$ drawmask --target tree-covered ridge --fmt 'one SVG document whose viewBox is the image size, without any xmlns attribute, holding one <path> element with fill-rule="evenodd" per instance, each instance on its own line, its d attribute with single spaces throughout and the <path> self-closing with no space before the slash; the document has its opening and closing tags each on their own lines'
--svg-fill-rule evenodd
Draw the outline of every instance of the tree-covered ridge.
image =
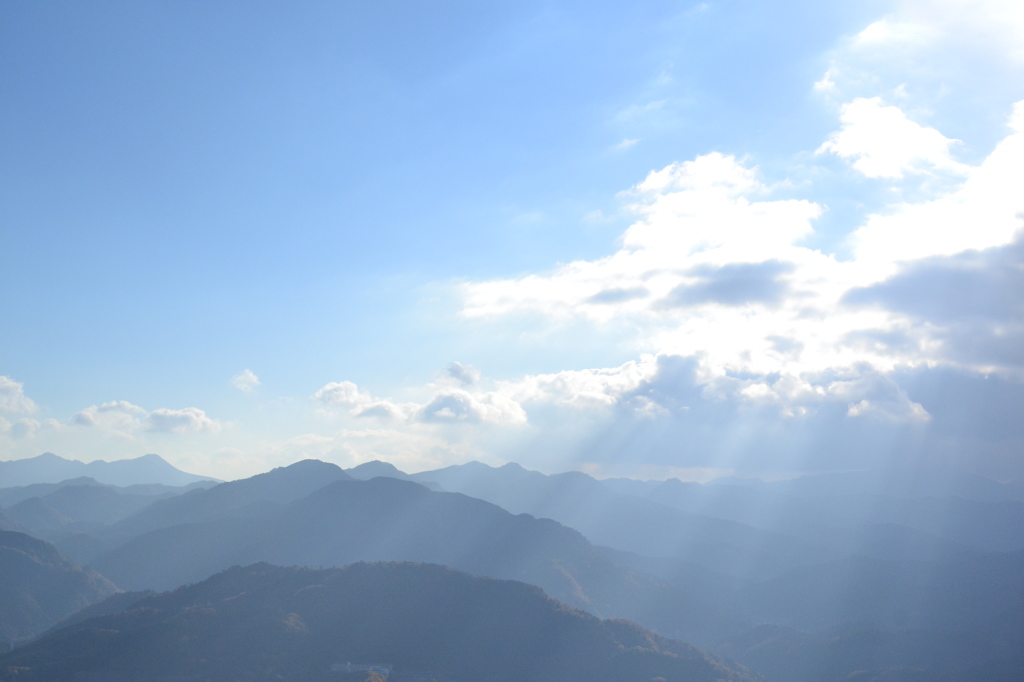
<svg viewBox="0 0 1024 682">
<path fill-rule="evenodd" d="M 750 674 L 678 641 L 668 640 L 626 621 L 602 620 L 547 597 L 539 588 L 521 583 L 474 577 L 448 568 L 429 564 L 385 563 L 324 570 L 276 567 L 266 564 L 232 568 L 198 584 L 142 599 L 125 610 L 70 625 L 0 658 L 0 679 L 24 682 L 79 679 L 212 681 L 229 679 L 314 681 L 338 679 L 331 665 L 349 662 L 390 662 L 398 674 L 426 673 L 455 682 L 648 681 L 661 676 L 666 682 L 745 681 L 756 679 Z"/>
</svg>

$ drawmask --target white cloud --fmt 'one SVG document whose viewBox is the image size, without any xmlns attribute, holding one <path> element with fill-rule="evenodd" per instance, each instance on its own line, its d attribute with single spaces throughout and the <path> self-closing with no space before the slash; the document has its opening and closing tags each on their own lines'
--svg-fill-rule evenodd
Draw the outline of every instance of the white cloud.
<svg viewBox="0 0 1024 682">
<path fill-rule="evenodd" d="M 221 428 L 221 423 L 207 416 L 203 410 L 193 407 L 179 409 L 162 408 L 154 410 L 147 416 L 145 424 L 148 431 L 174 433 L 178 434 L 208 432 L 218 432 Z"/>
<path fill-rule="evenodd" d="M 869 178 L 901 178 L 908 173 L 922 173 L 934 170 L 966 175 L 971 168 L 955 161 L 950 154 L 950 147 L 959 141 L 946 138 L 934 128 L 924 127 L 908 119 L 902 110 L 894 106 L 885 106 L 879 98 L 858 98 L 843 106 L 841 117 L 842 128 L 836 132 L 817 150 L 818 154 L 829 152 L 852 162 L 853 167 Z"/>
<path fill-rule="evenodd" d="M 31 439 L 42 425 L 39 421 L 31 418 L 22 418 L 13 423 L 0 415 L 0 436 L 5 436 L 16 441 L 19 440 Z"/>
<path fill-rule="evenodd" d="M 1024 62 L 1024 5 L 1014 0 L 903 0 L 898 5 L 894 16 L 889 20 L 900 28 L 883 31 L 881 38 L 896 41 L 936 42 L 940 40 L 955 44 L 967 44 L 998 52 L 1017 62 Z"/>
<path fill-rule="evenodd" d="M 501 424 L 524 424 L 527 420 L 526 413 L 517 402 L 499 393 L 493 392 L 473 394 L 460 389 L 442 389 L 417 411 L 417 419 L 429 423 L 470 423 L 487 422 Z"/>
<path fill-rule="evenodd" d="M 32 418 L 22 418 L 10 426 L 9 432 L 12 438 L 17 439 L 31 439 L 44 424 Z"/>
<path fill-rule="evenodd" d="M 126 401 L 113 401 L 88 407 L 74 414 L 71 419 L 71 423 L 76 426 L 95 428 L 126 438 L 132 438 L 134 433 L 141 429 L 148 412 L 145 409 Z"/>
<path fill-rule="evenodd" d="M 377 398 L 366 392 L 360 391 L 356 384 L 350 381 L 330 382 L 314 393 L 313 399 L 327 406 L 347 408 L 350 415 L 354 417 L 373 417 L 386 420 L 405 421 L 415 410 L 417 406 L 409 404 L 402 405 L 383 399 Z"/>
<path fill-rule="evenodd" d="M 0 375 L 0 412 L 12 414 L 31 414 L 37 412 L 37 407 L 31 399 L 24 395 L 23 388 L 23 384 L 8 377 Z"/>
<path fill-rule="evenodd" d="M 358 404 L 362 400 L 358 388 L 355 383 L 348 381 L 341 382 L 330 382 L 318 390 L 314 395 L 314 399 L 328 405 L 353 406 Z"/>
<path fill-rule="evenodd" d="M 656 371 L 656 359 L 652 356 L 646 356 L 638 362 L 630 361 L 618 367 L 603 369 L 570 370 L 549 374 L 532 375 L 513 382 L 506 382 L 499 384 L 501 391 L 516 401 L 527 404 L 540 402 L 579 407 L 608 406 L 613 405 L 625 394 L 636 389 L 645 381 L 650 379 Z"/>
<path fill-rule="evenodd" d="M 449 386 L 430 386 L 433 395 L 423 404 L 410 403 L 398 404 L 386 399 L 377 398 L 360 390 L 352 381 L 329 382 L 314 394 L 314 399 L 326 405 L 348 408 L 348 414 L 353 417 L 376 417 L 394 421 L 417 422 L 440 424 L 476 423 L 515 424 L 526 423 L 526 414 L 515 401 L 500 393 L 492 392 L 473 392 Z M 479 372 L 474 368 L 453 363 L 446 369 L 445 376 L 456 380 L 465 387 L 479 380 Z"/>
<path fill-rule="evenodd" d="M 816 92 L 825 93 L 830 93 L 836 91 L 837 87 L 834 78 L 836 74 L 836 70 L 835 67 L 830 67 L 826 72 L 821 79 L 813 84 L 813 88 Z"/>
<path fill-rule="evenodd" d="M 912 48 L 925 46 L 937 40 L 943 35 L 943 31 L 933 23 L 909 20 L 903 20 L 890 16 L 873 22 L 853 37 L 851 42 L 854 49 L 867 50 L 876 50 L 884 48 Z"/>
<path fill-rule="evenodd" d="M 1024 224 L 1024 103 L 1015 106 L 1010 134 L 978 167 L 959 164 L 948 155 L 952 140 L 908 120 L 897 107 L 885 107 L 880 100 L 860 99 L 844 109 L 843 128 L 824 148 L 864 163 L 861 171 L 884 178 L 925 170 L 953 171 L 964 179 L 936 199 L 900 203 L 869 217 L 852 235 L 855 257 L 845 262 L 802 245 L 822 209 L 810 201 L 772 198 L 773 190 L 759 180 L 757 170 L 731 156 L 710 154 L 654 172 L 625 194 L 639 219 L 624 233 L 620 250 L 604 258 L 570 263 L 543 274 L 465 284 L 462 315 L 469 319 L 498 317 L 526 311 L 543 313 L 557 325 L 572 317 L 604 330 L 629 325 L 636 329 L 636 348 L 650 354 L 616 367 L 570 370 L 501 382 L 497 390 L 528 409 L 530 422 L 544 405 L 593 412 L 625 409 L 638 416 L 659 418 L 685 407 L 661 382 L 662 366 L 670 358 L 692 358 L 700 401 L 717 401 L 797 419 L 828 409 L 855 419 L 881 419 L 896 423 L 927 423 L 929 412 L 886 376 L 900 368 L 958 366 L 940 321 L 925 322 L 908 309 L 847 304 L 847 293 L 885 281 L 918 259 L 1009 244 Z"/>
<path fill-rule="evenodd" d="M 594 261 L 576 261 L 547 274 L 469 284 L 465 288 L 462 315 L 472 318 L 500 315 L 529 309 L 555 316 L 579 317 L 606 322 L 625 313 L 665 318 L 661 305 L 682 286 L 704 282 L 719 267 L 738 263 L 759 264 L 771 259 L 822 258 L 794 245 L 812 232 L 811 222 L 822 210 L 812 202 L 799 200 L 751 201 L 770 191 L 757 180 L 757 173 L 733 157 L 714 153 L 651 173 L 625 196 L 633 199 L 630 209 L 641 217 L 624 234 L 622 248 L 613 255 Z"/>
<path fill-rule="evenodd" d="M 230 380 L 233 386 L 244 393 L 252 393 L 261 383 L 257 375 L 249 369 L 245 369 Z"/>
<path fill-rule="evenodd" d="M 91 406 L 74 414 L 70 423 L 75 426 L 98 429 L 121 438 L 131 439 L 136 438 L 141 431 L 173 433 L 177 434 L 196 433 L 214 433 L 220 431 L 222 424 L 217 420 L 210 418 L 203 410 L 193 407 L 178 409 L 159 408 L 150 412 L 143 408 L 126 401 L 113 401 L 96 406 Z"/>
<path fill-rule="evenodd" d="M 1018 102 L 1008 123 L 1012 131 L 979 166 L 970 168 L 965 181 L 953 191 L 934 200 L 916 203 L 902 203 L 885 213 L 874 214 L 851 235 L 857 259 L 864 267 L 879 268 L 878 276 L 892 275 L 892 263 L 936 256 L 947 256 L 972 249 L 984 249 L 1009 243 L 1024 226 L 1024 147 L 1024 102 Z"/>
<path fill-rule="evenodd" d="M 444 375 L 449 378 L 464 386 L 471 386 L 480 381 L 481 375 L 479 370 L 471 365 L 464 365 L 456 361 L 448 365 L 444 371 Z"/>
</svg>

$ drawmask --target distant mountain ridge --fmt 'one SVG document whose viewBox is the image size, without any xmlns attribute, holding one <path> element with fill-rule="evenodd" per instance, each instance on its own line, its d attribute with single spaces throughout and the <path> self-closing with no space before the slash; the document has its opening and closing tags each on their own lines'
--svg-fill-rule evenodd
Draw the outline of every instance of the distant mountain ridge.
<svg viewBox="0 0 1024 682">
<path fill-rule="evenodd" d="M 701 564 L 713 570 L 728 573 L 776 574 L 788 569 L 831 559 L 835 556 L 824 547 L 799 538 L 693 510 L 677 509 L 654 500 L 618 493 L 586 474 L 575 472 L 547 475 L 526 469 L 514 463 L 495 468 L 476 461 L 412 475 L 412 480 L 437 482 L 444 490 L 457 492 L 488 501 L 514 513 L 526 513 L 541 518 L 550 518 L 581 532 L 594 544 L 652 557 L 698 557 Z"/>
<path fill-rule="evenodd" d="M 107 462 L 99 460 L 87 463 L 69 459 L 47 452 L 35 457 L 17 460 L 0 461 L 0 488 L 4 488 L 42 483 L 55 483 L 79 477 L 90 477 L 101 483 L 122 486 L 138 484 L 161 484 L 171 486 L 182 486 L 205 480 L 217 480 L 210 477 L 194 475 L 178 469 L 156 454 L 148 454 L 137 458 Z"/>
<path fill-rule="evenodd" d="M 158 483 L 148 484 L 134 484 L 126 486 L 120 486 L 102 483 L 90 477 L 82 476 L 61 481 L 57 483 L 40 483 L 22 486 L 6 487 L 0 488 L 0 507 L 11 507 L 24 500 L 34 497 L 44 497 L 66 487 L 101 487 L 111 489 L 119 493 L 154 498 L 165 495 L 171 496 L 187 492 L 192 489 L 211 487 L 219 482 L 213 479 L 206 479 L 183 486 L 172 486 Z"/>
</svg>

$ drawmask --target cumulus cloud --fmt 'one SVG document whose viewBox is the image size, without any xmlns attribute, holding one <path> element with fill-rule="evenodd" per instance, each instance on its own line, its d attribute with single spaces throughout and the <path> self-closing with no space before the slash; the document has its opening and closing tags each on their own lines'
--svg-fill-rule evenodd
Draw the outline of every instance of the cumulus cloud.
<svg viewBox="0 0 1024 682">
<path fill-rule="evenodd" d="M 926 45 L 940 42 L 972 46 L 997 51 L 1013 61 L 1024 62 L 1024 6 L 1013 0 L 901 0 L 890 17 L 868 27 L 858 38 L 869 47 L 889 44 L 906 45 Z"/>
<path fill-rule="evenodd" d="M 481 375 L 479 370 L 471 365 L 464 365 L 456 361 L 449 364 L 444 370 L 444 375 L 448 378 L 455 380 L 458 383 L 465 386 L 471 386 L 480 381 Z"/>
<path fill-rule="evenodd" d="M 508 424 L 521 424 L 527 422 L 526 413 L 518 403 L 502 394 L 493 392 L 473 395 L 463 390 L 449 389 L 440 391 L 418 410 L 416 418 L 429 423 L 471 423 L 486 422 Z"/>
<path fill-rule="evenodd" d="M 900 203 L 884 213 L 873 214 L 851 236 L 857 262 L 864 268 L 874 268 L 878 280 L 895 274 L 894 264 L 936 256 L 949 256 L 969 250 L 985 249 L 1009 244 L 1024 225 L 1024 202 L 1020 188 L 1024 186 L 1024 102 L 1017 102 L 1008 121 L 1011 134 L 1001 140 L 980 165 L 971 168 L 964 182 L 952 191 L 930 201 Z"/>
<path fill-rule="evenodd" d="M 548 403 L 579 407 L 608 406 L 616 404 L 623 395 L 636 389 L 657 371 L 657 363 L 654 356 L 647 356 L 639 361 L 631 361 L 614 368 L 568 370 L 556 373 L 531 375 L 516 381 L 499 383 L 499 391 L 520 403 Z"/>
<path fill-rule="evenodd" d="M 8 377 L 0 375 L 0 412 L 12 414 L 31 414 L 37 412 L 37 407 L 33 401 L 24 394 L 23 389 L 23 384 Z"/>
<path fill-rule="evenodd" d="M 40 421 L 30 418 L 22 418 L 12 423 L 4 417 L 0 416 L 0 435 L 9 437 L 14 440 L 22 440 L 32 438 L 41 425 Z"/>
<path fill-rule="evenodd" d="M 376 417 L 388 420 L 440 424 L 476 423 L 519 424 L 526 422 L 525 412 L 515 401 L 504 395 L 494 392 L 474 392 L 448 386 L 434 387 L 433 394 L 424 404 L 410 403 L 398 404 L 386 399 L 377 398 L 359 389 L 352 381 L 328 383 L 314 394 L 314 399 L 325 405 L 346 408 L 351 417 Z M 453 362 L 446 370 L 445 375 L 460 380 L 461 385 L 469 378 L 475 383 L 479 378 L 479 371 Z"/>
<path fill-rule="evenodd" d="M 573 317 L 599 324 L 628 322 L 640 331 L 642 348 L 655 353 L 700 357 L 710 374 L 737 371 L 791 374 L 865 362 L 887 369 L 902 362 L 926 361 L 919 348 L 908 348 L 903 356 L 848 347 L 843 340 L 858 329 L 889 330 L 899 325 L 899 317 L 886 311 L 842 308 L 838 301 L 851 286 L 866 283 L 864 270 L 802 245 L 822 208 L 807 200 L 771 199 L 772 190 L 757 179 L 757 172 L 735 158 L 713 153 L 654 172 L 626 194 L 638 219 L 623 235 L 621 249 L 606 258 L 571 263 L 544 274 L 466 284 L 462 313 L 466 318 L 494 317 L 521 311 L 537 311 L 559 320 Z"/>
<path fill-rule="evenodd" d="M 71 423 L 77 426 L 97 428 L 127 437 L 142 428 L 147 414 L 145 409 L 126 401 L 113 401 L 88 407 L 74 414 L 71 419 Z"/>
<path fill-rule="evenodd" d="M 807 200 L 757 200 L 770 191 L 757 178 L 757 171 L 731 156 L 713 153 L 651 173 L 625 195 L 632 200 L 628 208 L 640 217 L 623 235 L 621 249 L 611 256 L 593 261 L 576 261 L 548 273 L 512 279 L 473 283 L 465 286 L 462 315 L 469 318 L 494 316 L 528 309 L 556 316 L 582 317 L 603 322 L 626 314 L 662 318 L 665 306 L 686 296 L 688 286 L 701 303 L 734 305 L 743 277 L 775 267 L 782 269 L 795 260 L 828 259 L 795 245 L 813 232 L 811 221 L 821 213 L 821 207 Z M 765 297 L 747 288 L 749 304 Z"/>
<path fill-rule="evenodd" d="M 692 269 L 687 274 L 694 276 L 696 281 L 678 286 L 658 303 L 663 307 L 684 307 L 710 303 L 716 303 L 728 306 L 739 306 L 757 303 L 775 304 L 781 301 L 788 289 L 782 277 L 793 271 L 794 265 L 773 261 L 753 264 L 748 263 L 730 264 L 717 267 L 701 266 Z"/>
<path fill-rule="evenodd" d="M 99 405 L 91 406 L 74 414 L 71 419 L 71 424 L 75 426 L 99 429 L 113 435 L 129 439 L 134 438 L 142 431 L 182 434 L 191 433 L 216 433 L 223 427 L 220 422 L 207 416 L 203 410 L 193 407 L 178 409 L 159 408 L 150 412 L 141 407 L 126 401 L 113 401 Z"/>
<path fill-rule="evenodd" d="M 1010 120 L 1012 132 L 978 165 L 966 169 L 964 180 L 939 198 L 898 204 L 870 216 L 850 236 L 856 257 L 845 262 L 802 245 L 821 209 L 812 202 L 790 199 L 772 200 L 772 190 L 757 179 L 757 171 L 734 158 L 714 153 L 654 172 L 626 194 L 639 218 L 623 235 L 621 249 L 606 258 L 571 263 L 544 274 L 465 284 L 462 314 L 468 318 L 495 317 L 521 311 L 537 311 L 559 320 L 572 316 L 597 324 L 628 321 L 640 330 L 643 347 L 657 354 L 699 357 L 709 377 L 737 371 L 791 376 L 863 366 L 879 371 L 951 360 L 928 325 L 904 306 L 858 306 L 848 292 L 873 286 L 899 274 L 910 261 L 1009 244 L 1023 223 L 1024 203 L 1018 188 L 1024 186 L 1024 105 L 1018 103 Z M 538 376 L 537 386 L 554 380 Z"/>
<path fill-rule="evenodd" d="M 249 369 L 245 369 L 240 373 L 232 378 L 231 382 L 233 386 L 244 393 L 252 393 L 261 383 L 257 375 Z"/>
<path fill-rule="evenodd" d="M 408 418 L 411 413 L 415 410 L 415 406 L 406 404 L 401 405 L 388 400 L 377 398 L 366 392 L 360 390 L 355 383 L 348 381 L 330 382 L 318 390 L 312 398 L 326 406 L 346 408 L 352 417 L 374 417 L 379 419 L 400 421 Z"/>
<path fill-rule="evenodd" d="M 940 171 L 962 175 L 969 172 L 969 167 L 954 160 L 950 153 L 950 147 L 959 141 L 946 138 L 936 129 L 922 126 L 908 119 L 902 110 L 894 106 L 885 106 L 880 98 L 856 98 L 842 107 L 841 128 L 819 147 L 816 153 L 831 153 L 852 162 L 853 167 L 868 177 L 898 179 L 909 173 Z"/>
<path fill-rule="evenodd" d="M 160 408 L 150 412 L 146 418 L 145 427 L 148 431 L 177 433 L 175 434 L 210 432 L 218 432 L 221 428 L 219 421 L 209 418 L 203 410 L 193 407 L 179 409 Z"/>
<path fill-rule="evenodd" d="M 928 337 L 943 349 L 943 355 L 952 362 L 986 373 L 1002 368 L 1024 376 L 1024 230 L 1007 246 L 965 252 L 952 256 L 931 257 L 914 262 L 890 279 L 875 285 L 850 291 L 843 299 L 847 305 L 874 306 L 905 313 L 927 330 Z"/>
<path fill-rule="evenodd" d="M 9 432 L 12 438 L 19 440 L 24 439 L 31 439 L 44 424 L 35 419 L 29 418 L 22 418 L 10 426 Z"/>
<path fill-rule="evenodd" d="M 355 383 L 348 381 L 330 382 L 318 390 L 313 396 L 315 400 L 328 405 L 353 406 L 359 404 L 364 399 L 360 394 L 358 388 Z"/>
<path fill-rule="evenodd" d="M 1017 292 L 1024 290 L 1021 241 L 1014 241 L 1024 215 L 1024 103 L 1015 106 L 1008 134 L 979 165 L 960 165 L 949 153 L 954 141 L 874 99 L 859 99 L 844 108 L 841 128 L 821 149 L 859 163 L 861 172 L 885 180 L 916 173 L 947 173 L 953 180 L 930 198 L 895 203 L 868 216 L 851 234 L 852 258 L 843 261 L 804 245 L 822 208 L 811 201 L 774 197 L 779 189 L 761 182 L 757 169 L 734 157 L 714 153 L 653 172 L 623 195 L 638 218 L 623 235 L 620 248 L 607 257 L 570 263 L 542 274 L 465 284 L 462 314 L 466 319 L 495 318 L 523 312 L 542 313 L 556 324 L 573 317 L 597 332 L 627 323 L 636 329 L 640 358 L 614 367 L 577 369 L 498 382 L 497 391 L 524 408 L 535 433 L 544 433 L 546 451 L 564 449 L 577 457 L 613 459 L 618 451 L 642 452 L 666 465 L 737 466 L 738 458 L 763 455 L 794 470 L 811 466 L 860 466 L 877 457 L 948 449 L 957 439 L 947 431 L 949 411 L 925 399 L 930 394 L 902 382 L 953 367 L 975 372 L 1009 371 L 1024 367 L 1024 314 Z M 434 405 L 450 421 L 472 413 L 464 396 L 443 396 Z M 513 440 L 519 451 L 537 446 Z M 817 456 L 815 465 L 794 459 Z"/>
</svg>

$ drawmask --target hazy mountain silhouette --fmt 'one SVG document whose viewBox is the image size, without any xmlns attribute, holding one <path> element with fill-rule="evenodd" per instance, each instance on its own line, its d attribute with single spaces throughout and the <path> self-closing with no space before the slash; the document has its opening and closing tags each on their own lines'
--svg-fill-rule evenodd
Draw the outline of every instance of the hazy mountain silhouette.
<svg viewBox="0 0 1024 682">
<path fill-rule="evenodd" d="M 936 557 L 967 548 L 984 551 L 1013 551 L 1024 548 L 1024 502 L 1015 500 L 984 500 L 949 495 L 921 497 L 911 493 L 907 495 L 854 493 L 841 491 L 858 486 L 833 486 L 837 477 L 807 477 L 826 485 L 819 490 L 812 481 L 797 488 L 785 482 L 755 486 L 699 485 L 671 479 L 649 491 L 647 498 L 682 511 L 699 512 L 789 535 L 798 535 L 846 554 L 865 553 L 886 558 Z M 887 543 L 898 555 L 882 552 Z M 992 486 L 1004 485 L 989 481 Z M 903 536 L 895 540 L 896 532 Z"/>
<path fill-rule="evenodd" d="M 720 652 L 738 658 L 764 675 L 767 682 L 1017 682 L 1024 678 L 1024 633 L 1019 628 L 1012 630 L 1000 623 L 970 631 L 908 630 L 889 632 L 878 630 L 859 630 L 825 633 L 808 633 L 774 625 L 761 626 L 718 646 Z"/>
<path fill-rule="evenodd" d="M 710 483 L 599 481 L 579 472 L 549 476 L 511 465 L 496 468 L 476 463 L 408 476 L 387 463 L 372 462 L 346 472 L 331 463 L 306 461 L 249 478 L 162 499 L 120 520 L 125 489 L 98 488 L 90 482 L 42 488 L 11 507 L 8 525 L 57 528 L 59 548 L 75 557 L 96 557 L 92 565 L 125 589 L 164 589 L 201 580 L 230 566 L 265 561 L 283 565 L 340 566 L 359 561 L 414 561 L 444 564 L 479 575 L 530 582 L 568 603 L 601 616 L 626 617 L 667 635 L 691 641 L 765 670 L 772 680 L 941 679 L 942 671 L 1004 675 L 1020 669 L 1007 642 L 1024 641 L 1011 615 L 1024 612 L 1024 503 L 1009 498 L 994 502 L 964 497 L 929 497 L 920 490 L 940 490 L 937 484 L 914 488 L 905 495 L 855 492 L 872 489 L 857 472 L 848 486 L 836 477 L 810 477 L 800 486 L 748 481 Z M 456 492 L 434 492 L 408 479 L 424 481 Z M 966 488 L 980 490 L 989 483 L 973 481 Z M 0 494 L 24 495 L 28 487 Z"/>
<path fill-rule="evenodd" d="M 24 639 L 44 631 L 59 620 L 92 603 L 101 600 L 117 591 L 113 584 L 95 572 L 87 571 L 59 554 L 53 546 L 23 533 L 0 531 L 0 642 L 10 642 Z"/>
<path fill-rule="evenodd" d="M 159 503 L 154 508 L 173 503 L 184 523 L 151 530 L 96 558 L 92 565 L 125 589 L 165 589 L 201 579 L 228 566 L 263 561 L 285 565 L 338 566 L 358 561 L 402 560 L 444 564 L 480 575 L 521 580 L 542 586 L 551 595 L 602 616 L 626 617 L 672 635 L 710 638 L 738 626 L 720 606 L 686 594 L 661 581 L 625 569 L 608 560 L 579 533 L 550 520 L 512 514 L 492 504 L 460 494 L 435 492 L 415 483 L 379 477 L 368 481 L 337 480 L 286 506 L 261 506 L 259 515 L 226 513 L 204 522 L 196 521 L 212 510 L 206 498 L 241 481 Z M 293 468 L 314 467 L 310 462 L 262 475 L 262 481 L 287 478 Z M 198 503 L 194 510 L 184 508 L 191 501 Z"/>
<path fill-rule="evenodd" d="M 828 560 L 837 556 L 823 547 L 796 537 L 762 529 L 730 520 L 672 508 L 654 501 L 616 493 L 596 479 L 580 472 L 546 475 L 511 464 L 496 468 L 477 462 L 412 475 L 416 479 L 436 481 L 447 490 L 456 491 L 494 503 L 510 511 L 553 519 L 578 530 L 596 544 L 645 556 L 682 558 L 715 571 L 746 577 L 762 578 L 794 567 Z"/>
<path fill-rule="evenodd" d="M 392 464 L 378 460 L 373 460 L 345 470 L 348 475 L 357 480 L 367 480 L 377 477 L 385 477 L 396 478 L 402 480 L 414 480 L 413 477 L 401 471 Z"/>
<path fill-rule="evenodd" d="M 876 495 L 906 499 L 917 498 L 955 497 L 964 499 L 991 502 L 1013 500 L 1024 501 L 1024 484 L 1017 482 L 1003 483 L 934 461 L 929 461 L 926 466 L 906 466 L 901 468 L 875 469 L 847 472 L 834 472 L 810 475 L 764 484 L 767 488 L 791 494 L 820 496 L 825 495 Z"/>
<path fill-rule="evenodd" d="M 63 553 L 80 563 L 89 560 L 111 545 L 99 538 L 109 525 L 146 508 L 155 501 L 215 485 L 214 481 L 201 481 L 184 486 L 168 486 L 161 484 L 137 484 L 122 487 L 102 484 L 89 477 L 79 477 L 56 483 L 44 483 L 0 489 L 0 504 L 9 507 L 2 512 L 6 521 L 0 521 L 0 525 L 8 529 L 21 531 L 51 542 Z"/>
<path fill-rule="evenodd" d="M 740 485 L 615 480 L 607 483 L 579 473 L 546 476 L 512 464 L 497 468 L 474 463 L 414 475 L 510 508 L 552 518 L 577 528 L 593 541 L 609 545 L 602 554 L 621 566 L 659 577 L 744 621 L 790 626 L 816 639 L 837 630 L 876 634 L 849 636 L 842 646 L 870 640 L 897 652 L 876 659 L 886 664 L 885 675 L 905 675 L 895 668 L 912 668 L 920 658 L 898 655 L 902 633 L 914 628 L 919 640 L 933 644 L 983 629 L 1002 641 L 1011 636 L 988 622 L 1000 610 L 1019 601 L 1024 577 L 1019 549 L 1024 543 L 1024 504 L 1010 499 L 995 502 L 959 497 L 927 497 L 922 493 L 945 490 L 946 477 L 910 487 L 904 497 L 882 496 L 872 477 L 854 473 L 845 483 L 842 476 L 812 477 L 798 485 L 743 481 Z M 966 636 L 964 648 L 948 649 L 944 659 L 955 661 L 960 668 L 995 656 L 983 642 Z M 874 654 L 845 652 L 829 662 L 822 649 L 807 648 L 807 657 L 825 656 L 819 663 L 837 666 L 843 680 L 859 668 L 842 666 L 872 662 Z M 792 656 L 782 658 L 780 681 L 803 670 L 825 670 L 800 659 L 801 649 L 794 644 Z M 980 491 L 1003 484 L 971 478 L 961 489 Z M 738 650 L 737 659 L 758 666 L 753 647 Z"/>
<path fill-rule="evenodd" d="M 52 453 L 45 453 L 32 458 L 0 462 L 0 481 L 4 487 L 23 486 L 40 483 L 56 483 L 77 477 L 88 476 L 101 483 L 123 486 L 155 483 L 173 486 L 180 486 L 211 479 L 207 477 L 194 475 L 177 469 L 157 455 L 149 454 L 133 459 L 108 462 L 100 460 L 88 463 L 65 459 Z"/>
<path fill-rule="evenodd" d="M 741 589 L 739 596 L 755 619 L 810 631 L 821 631 L 853 626 L 881 629 L 934 628 L 963 631 L 979 628 L 1012 603 L 1024 605 L 1024 552 L 975 556 L 948 562 L 892 561 L 858 557 L 846 558 L 829 564 L 799 568 L 785 575 Z"/>
<path fill-rule="evenodd" d="M 345 470 L 353 478 L 359 480 L 367 480 L 378 477 L 385 477 L 416 482 L 438 492 L 447 492 L 444 488 L 436 482 L 425 480 L 421 477 L 417 477 L 404 473 L 392 464 L 378 460 L 373 460 Z"/>
<path fill-rule="evenodd" d="M 524 583 L 477 578 L 432 564 L 358 564 L 334 570 L 287 569 L 262 564 L 225 571 L 201 583 L 134 602 L 127 610 L 78 622 L 0 658 L 0 679 L 24 682 L 80 680 L 276 680 L 312 682 L 340 679 L 330 666 L 347 663 L 393 663 L 397 679 L 421 672 L 452 682 L 647 682 L 656 678 L 671 682 L 740 682 L 754 679 L 749 673 L 684 644 L 661 637 L 625 621 L 603 621 L 546 597 L 539 589 Z"/>
<path fill-rule="evenodd" d="M 352 479 L 339 466 L 315 460 L 304 460 L 286 467 L 281 467 L 249 478 L 232 481 L 157 502 L 140 512 L 115 525 L 108 535 L 118 537 L 133 537 L 151 530 L 187 523 L 204 522 L 233 517 L 254 517 L 272 513 L 280 506 L 297 500 L 334 481 Z"/>
<path fill-rule="evenodd" d="M 61 488 L 73 486 L 88 486 L 108 488 L 122 494 L 150 498 L 151 502 L 154 498 L 174 496 L 185 493 L 195 489 L 203 489 L 217 485 L 218 481 L 211 479 L 206 479 L 182 486 L 173 486 L 161 484 L 134 484 L 126 486 L 119 486 L 101 483 L 88 476 L 82 476 L 55 483 L 42 483 L 4 488 L 0 488 L 0 507 L 9 507 L 32 497 L 44 497 Z"/>
<path fill-rule="evenodd" d="M 8 515 L 26 526 L 42 532 L 52 532 L 60 529 L 71 530 L 81 530 L 105 526 L 136 513 L 149 506 L 157 499 L 176 496 L 172 493 L 157 495 L 141 495 L 125 493 L 114 487 L 94 484 L 60 486 L 47 494 L 22 500 L 7 509 Z M 32 516 L 38 516 L 45 507 L 48 518 L 35 520 Z"/>
</svg>

